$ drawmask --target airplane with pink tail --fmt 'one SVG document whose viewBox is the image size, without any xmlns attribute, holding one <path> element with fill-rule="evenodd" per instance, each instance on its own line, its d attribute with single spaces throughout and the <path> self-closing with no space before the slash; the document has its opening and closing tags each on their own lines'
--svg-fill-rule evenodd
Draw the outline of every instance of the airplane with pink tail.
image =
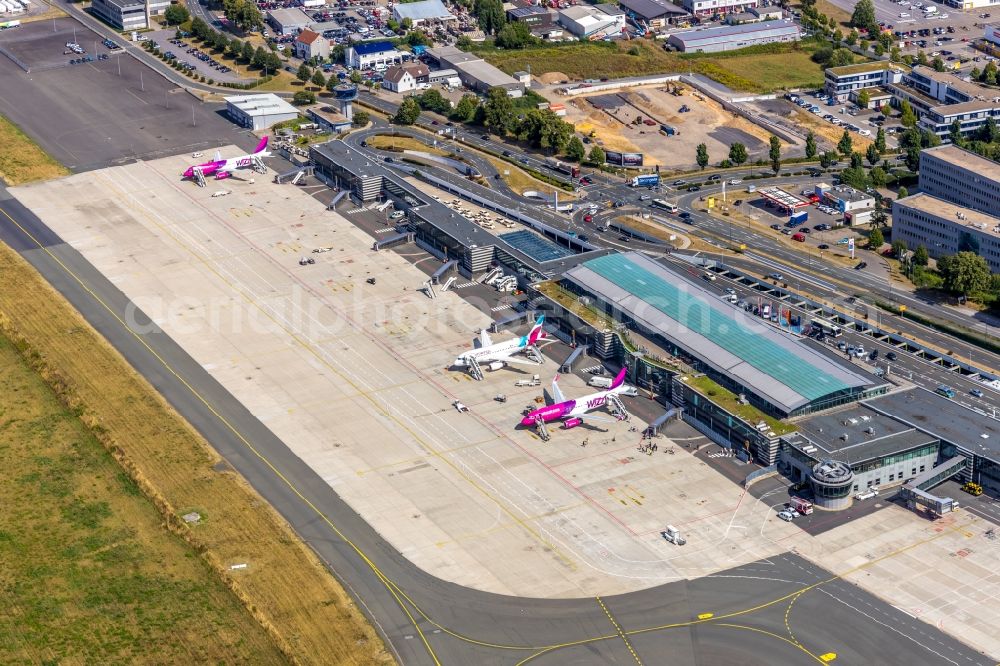
<svg viewBox="0 0 1000 666">
<path fill-rule="evenodd" d="M 253 153 L 229 159 L 222 159 L 218 151 L 214 161 L 190 167 L 182 173 L 183 177 L 192 179 L 197 177 L 196 172 L 200 172 L 203 178 L 214 174 L 216 180 L 229 178 L 236 169 L 254 168 L 262 164 L 261 160 L 271 155 L 266 149 L 269 137 L 265 136 L 260 141 Z"/>
<path fill-rule="evenodd" d="M 591 411 L 606 406 L 610 395 L 633 392 L 633 388 L 624 384 L 627 368 L 622 368 L 608 389 L 573 400 L 567 400 L 558 386 L 559 375 L 555 376 L 552 383 L 553 404 L 531 411 L 522 418 L 521 425 L 530 427 L 535 426 L 538 422 L 549 423 L 555 421 L 562 421 L 564 428 L 569 429 L 582 424 L 584 420 L 609 420 L 588 414 Z M 628 415 L 617 415 L 617 420 L 624 420 Z"/>
<path fill-rule="evenodd" d="M 516 356 L 517 354 L 530 353 L 528 348 L 536 348 L 537 343 L 547 336 L 543 328 L 544 315 L 539 315 L 534 325 L 527 335 L 494 344 L 486 330 L 480 332 L 480 347 L 462 353 L 453 362 L 452 367 L 468 368 L 474 365 L 473 361 L 484 368 L 491 370 L 499 369 L 508 363 L 519 363 L 531 365 L 540 365 L 529 357 Z"/>
</svg>

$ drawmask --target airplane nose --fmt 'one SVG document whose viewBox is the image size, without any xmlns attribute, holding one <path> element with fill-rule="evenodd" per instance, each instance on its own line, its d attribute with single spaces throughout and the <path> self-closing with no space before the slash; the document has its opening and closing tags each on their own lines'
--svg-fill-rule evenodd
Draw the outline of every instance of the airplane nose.
<svg viewBox="0 0 1000 666">
<path fill-rule="evenodd" d="M 529 427 L 535 425 L 534 418 L 529 416 L 525 416 L 521 421 L 521 425 L 523 426 L 527 426 Z"/>
</svg>

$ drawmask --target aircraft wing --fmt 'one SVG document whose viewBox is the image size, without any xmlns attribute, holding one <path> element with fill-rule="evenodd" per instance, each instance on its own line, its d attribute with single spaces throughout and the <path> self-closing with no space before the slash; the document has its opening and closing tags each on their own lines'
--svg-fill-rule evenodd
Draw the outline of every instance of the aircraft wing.
<svg viewBox="0 0 1000 666">
<path fill-rule="evenodd" d="M 596 415 L 588 413 L 577 417 L 583 422 L 598 421 L 610 423 L 619 423 L 616 419 Z"/>
<path fill-rule="evenodd" d="M 493 342 L 487 331 L 483 329 L 480 334 L 480 343 L 482 348 L 492 346 Z"/>
<path fill-rule="evenodd" d="M 554 403 L 559 403 L 566 402 L 566 398 L 559 387 L 558 384 L 559 375 L 558 374 L 553 378 L 552 385 L 552 395 Z"/>
<path fill-rule="evenodd" d="M 530 359 L 520 356 L 509 355 L 503 358 L 503 361 L 507 363 L 527 365 L 536 367 L 542 364 Z"/>
</svg>

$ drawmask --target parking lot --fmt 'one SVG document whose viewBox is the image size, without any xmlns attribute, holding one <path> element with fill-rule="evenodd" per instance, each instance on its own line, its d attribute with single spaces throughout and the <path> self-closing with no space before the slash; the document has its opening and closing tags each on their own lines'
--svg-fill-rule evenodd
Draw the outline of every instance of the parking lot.
<svg viewBox="0 0 1000 666">
<path fill-rule="evenodd" d="M 240 82 L 246 82 L 254 79 L 257 75 L 247 76 L 245 70 L 237 64 L 230 58 L 225 58 L 220 54 L 207 47 L 196 45 L 184 39 L 175 39 L 176 30 L 161 30 L 144 33 L 144 37 L 157 43 L 161 52 L 170 59 L 176 59 L 188 69 L 215 81 Z"/>
<path fill-rule="evenodd" d="M 77 172 L 133 160 L 212 149 L 224 143 L 237 143 L 248 150 L 257 142 L 223 116 L 223 104 L 206 104 L 186 93 L 131 57 L 113 58 L 73 66 L 69 65 L 27 73 L 7 58 L 0 56 L 0 112 L 16 123 L 56 159 Z M 63 61 L 66 42 L 74 40 L 83 46 L 94 45 L 104 48 L 96 36 L 72 18 L 55 20 L 56 32 L 51 21 L 27 24 L 14 31 L 0 32 L 0 45 L 16 37 L 20 52 L 33 58 L 32 62 L 45 62 L 45 58 Z"/>
</svg>

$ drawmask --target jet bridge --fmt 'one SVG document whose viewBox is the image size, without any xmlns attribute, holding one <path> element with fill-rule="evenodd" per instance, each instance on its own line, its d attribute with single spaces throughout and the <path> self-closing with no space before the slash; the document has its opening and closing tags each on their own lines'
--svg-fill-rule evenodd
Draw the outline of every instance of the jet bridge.
<svg viewBox="0 0 1000 666">
<path fill-rule="evenodd" d="M 434 272 L 431 277 L 431 281 L 435 284 L 440 284 L 440 278 L 446 273 L 457 266 L 458 262 L 457 260 L 450 260 L 445 263 Z"/>
<path fill-rule="evenodd" d="M 931 511 L 935 516 L 939 517 L 946 513 L 953 511 L 958 507 L 958 502 L 951 498 L 943 498 L 930 494 L 929 490 L 965 470 L 967 462 L 965 456 L 956 456 L 938 465 L 914 478 L 901 488 L 901 497 L 907 502 L 907 506 L 912 509 L 921 506 Z"/>
</svg>

